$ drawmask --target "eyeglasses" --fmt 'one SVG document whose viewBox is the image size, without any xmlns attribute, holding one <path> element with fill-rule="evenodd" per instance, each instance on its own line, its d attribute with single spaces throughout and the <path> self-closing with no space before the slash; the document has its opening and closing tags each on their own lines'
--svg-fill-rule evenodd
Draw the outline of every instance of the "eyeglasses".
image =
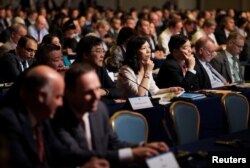
<svg viewBox="0 0 250 168">
<path fill-rule="evenodd" d="M 107 52 L 103 49 L 97 49 L 93 50 L 90 52 L 94 52 L 98 54 L 105 54 Z"/>
<path fill-rule="evenodd" d="M 243 44 L 243 46 L 238 44 L 235 42 L 234 41 L 234 45 L 238 48 L 241 49 L 245 46 Z"/>
<path fill-rule="evenodd" d="M 202 49 L 205 51 L 206 51 L 206 53 L 213 56 L 217 54 L 216 53 L 215 51 L 211 51 L 205 48 Z"/>
<path fill-rule="evenodd" d="M 25 48 L 27 47 L 23 48 L 28 52 L 32 52 L 36 53 L 37 50 L 36 50 L 29 48 Z"/>
</svg>

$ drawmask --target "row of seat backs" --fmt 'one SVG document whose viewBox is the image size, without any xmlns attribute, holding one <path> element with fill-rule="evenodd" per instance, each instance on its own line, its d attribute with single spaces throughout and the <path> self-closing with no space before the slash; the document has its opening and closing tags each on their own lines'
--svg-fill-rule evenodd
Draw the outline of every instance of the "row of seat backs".
<svg viewBox="0 0 250 168">
<path fill-rule="evenodd" d="M 200 117 L 198 109 L 193 103 L 182 101 L 177 101 L 172 103 L 169 110 L 176 136 L 178 144 L 183 144 L 193 142 L 199 139 Z M 148 136 L 148 125 L 146 120 L 144 116 L 139 113 L 133 112 L 126 110 L 116 112 L 111 118 L 110 121 L 113 128 L 117 135 L 120 140 L 129 142 L 134 143 L 147 142 Z M 228 128 L 229 133 L 231 133 L 246 129 L 248 128 L 249 112 L 249 104 L 247 99 L 245 96 L 235 93 L 229 93 L 224 95 L 221 99 L 227 121 Z"/>
</svg>

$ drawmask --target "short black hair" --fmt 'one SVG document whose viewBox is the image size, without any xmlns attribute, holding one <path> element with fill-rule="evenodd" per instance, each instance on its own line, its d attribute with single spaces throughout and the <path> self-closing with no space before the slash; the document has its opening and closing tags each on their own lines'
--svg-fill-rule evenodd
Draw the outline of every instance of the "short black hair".
<svg viewBox="0 0 250 168">
<path fill-rule="evenodd" d="M 94 69 L 91 65 L 86 63 L 83 64 L 79 63 L 75 63 L 77 64 L 73 64 L 70 68 L 70 69 L 66 71 L 65 76 L 65 89 L 68 90 L 73 91 L 75 87 L 76 81 L 79 77 L 91 71 L 94 71 Z"/>
<path fill-rule="evenodd" d="M 180 49 L 181 46 L 182 48 L 182 44 L 183 45 L 189 40 L 188 37 L 182 34 L 175 34 L 177 35 L 172 35 L 168 44 L 169 49 L 170 53 L 172 53 L 174 49 Z"/>
<path fill-rule="evenodd" d="M 44 43 L 45 44 L 41 44 L 38 48 L 37 52 L 36 52 L 35 56 L 37 63 L 38 64 L 42 64 L 47 65 L 47 63 L 48 63 L 50 59 L 48 55 L 50 52 L 55 51 L 61 50 L 61 47 L 57 45 L 50 43 L 52 44 L 48 44 Z"/>
<path fill-rule="evenodd" d="M 103 43 L 102 39 L 99 38 L 94 36 L 86 36 L 82 38 L 79 42 L 77 46 L 76 51 L 77 55 L 76 62 L 82 62 L 84 58 L 84 57 L 89 56 L 93 47 L 96 46 L 101 45 Z"/>
<path fill-rule="evenodd" d="M 117 45 L 121 45 L 125 43 L 127 40 L 133 36 L 137 35 L 136 34 L 135 30 L 129 27 L 123 27 L 119 32 L 117 38 Z"/>
<path fill-rule="evenodd" d="M 60 41 L 60 39 L 56 34 L 50 33 L 46 35 L 45 35 L 42 40 L 41 44 L 45 44 L 44 43 L 48 44 L 52 43 L 53 38 L 57 37 Z"/>
</svg>

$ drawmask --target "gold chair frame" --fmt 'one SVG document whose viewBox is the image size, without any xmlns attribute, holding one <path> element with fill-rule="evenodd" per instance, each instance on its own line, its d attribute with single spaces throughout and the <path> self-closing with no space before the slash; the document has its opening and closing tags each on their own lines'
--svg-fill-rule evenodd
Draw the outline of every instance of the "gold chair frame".
<svg viewBox="0 0 250 168">
<path fill-rule="evenodd" d="M 248 113 L 247 114 L 247 119 L 245 124 L 248 126 L 249 118 L 249 103 L 247 98 L 243 95 L 237 93 L 231 92 L 230 93 L 224 94 L 221 99 L 221 101 L 223 108 L 224 113 L 226 117 L 228 129 L 229 133 L 232 129 L 231 125 L 228 123 L 230 123 L 229 119 L 230 120 L 228 116 L 228 112 L 226 106 L 226 98 L 231 95 L 233 95 L 243 98 L 243 99 L 246 103 L 247 105 L 248 103 L 247 109 Z"/>
<path fill-rule="evenodd" d="M 118 118 L 120 116 L 125 114 L 128 115 L 139 117 L 143 119 L 145 126 L 146 130 L 145 134 L 146 134 L 144 142 L 147 143 L 148 139 L 149 130 L 147 121 L 146 119 L 142 114 L 135 112 L 127 110 L 122 110 L 115 112 L 113 116 L 110 118 L 110 122 L 113 130 L 115 130 L 115 122 L 116 118 Z"/>
<path fill-rule="evenodd" d="M 173 123 L 173 127 L 177 136 L 177 141 L 179 145 L 180 143 L 180 141 L 178 133 L 176 126 L 175 116 L 173 115 L 175 115 L 174 112 L 175 114 L 174 110 L 177 105 L 181 103 L 192 107 L 192 109 L 193 107 L 195 111 L 197 116 L 198 116 L 198 119 L 196 127 L 197 129 L 196 135 L 198 136 L 196 138 L 198 141 L 199 137 L 200 121 L 200 116 L 199 111 L 197 107 L 197 106 L 192 103 L 191 103 L 184 101 L 177 101 L 173 103 L 172 103 L 169 110 L 170 116 Z"/>
</svg>

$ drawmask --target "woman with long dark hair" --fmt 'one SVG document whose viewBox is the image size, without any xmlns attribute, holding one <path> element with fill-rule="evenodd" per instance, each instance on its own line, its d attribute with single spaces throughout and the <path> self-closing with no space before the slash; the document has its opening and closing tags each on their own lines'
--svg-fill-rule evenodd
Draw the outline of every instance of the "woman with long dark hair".
<svg viewBox="0 0 250 168">
<path fill-rule="evenodd" d="M 119 88 L 123 91 L 123 94 L 124 98 L 136 96 L 143 96 L 151 94 L 152 95 L 161 94 L 169 92 L 179 92 L 184 90 L 180 87 L 173 87 L 161 89 L 159 89 L 156 85 L 152 75 L 152 72 L 154 65 L 153 61 L 151 59 L 151 51 L 149 43 L 147 37 L 137 36 L 135 36 L 128 41 L 124 64 L 121 68 L 119 74 L 117 84 Z"/>
</svg>

